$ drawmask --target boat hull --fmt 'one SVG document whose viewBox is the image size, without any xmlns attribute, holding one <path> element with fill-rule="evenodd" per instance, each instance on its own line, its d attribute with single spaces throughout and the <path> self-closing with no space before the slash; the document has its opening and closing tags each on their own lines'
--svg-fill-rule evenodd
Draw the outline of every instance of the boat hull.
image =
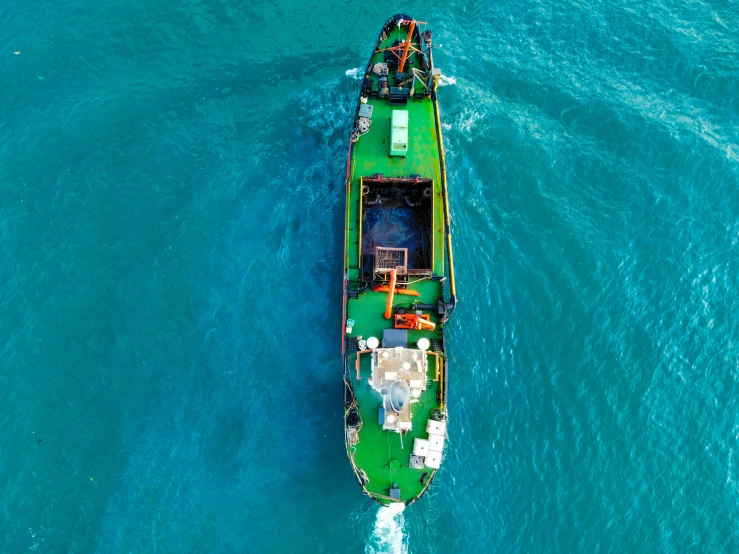
<svg viewBox="0 0 739 554">
<path fill-rule="evenodd" d="M 344 367 L 345 448 L 362 491 L 381 504 L 413 503 L 426 492 L 441 464 L 446 436 L 449 376 L 444 330 L 456 303 L 448 195 L 440 115 L 436 91 L 439 72 L 434 71 L 431 34 L 404 13 L 391 17 L 383 27 L 364 74 L 347 158 L 342 319 L 342 355 Z M 389 391 L 408 391 L 408 404 L 394 403 Z"/>
</svg>

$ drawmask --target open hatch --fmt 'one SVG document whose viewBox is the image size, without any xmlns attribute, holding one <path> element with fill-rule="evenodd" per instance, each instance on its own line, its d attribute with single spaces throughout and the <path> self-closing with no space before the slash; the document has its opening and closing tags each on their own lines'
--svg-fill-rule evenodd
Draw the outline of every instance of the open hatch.
<svg viewBox="0 0 739 554">
<path fill-rule="evenodd" d="M 431 179 L 415 178 L 396 178 L 364 177 L 361 181 L 361 227 L 362 281 L 372 281 L 376 272 L 392 269 L 397 269 L 399 277 L 410 275 L 431 275 L 433 266 L 433 183 Z"/>
</svg>

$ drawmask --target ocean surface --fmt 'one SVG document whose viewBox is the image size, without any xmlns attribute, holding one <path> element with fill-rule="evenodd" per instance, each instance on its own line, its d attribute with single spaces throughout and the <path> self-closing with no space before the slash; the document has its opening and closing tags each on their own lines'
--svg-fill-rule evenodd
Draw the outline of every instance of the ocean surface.
<svg viewBox="0 0 739 554">
<path fill-rule="evenodd" d="M 272 4 L 231 0 L 10 2 L 0 7 L 0 553 L 516 553 L 739 553 L 739 4 L 735 1 L 615 1 L 287 2 Z M 385 18 L 400 11 L 414 15 L 434 31 L 436 64 L 445 72 L 439 94 L 444 127 L 460 303 L 448 331 L 451 365 L 449 442 L 442 469 L 426 497 L 402 512 L 381 509 L 361 494 L 344 454 L 340 355 L 343 189 L 348 133 L 364 66 Z"/>
</svg>

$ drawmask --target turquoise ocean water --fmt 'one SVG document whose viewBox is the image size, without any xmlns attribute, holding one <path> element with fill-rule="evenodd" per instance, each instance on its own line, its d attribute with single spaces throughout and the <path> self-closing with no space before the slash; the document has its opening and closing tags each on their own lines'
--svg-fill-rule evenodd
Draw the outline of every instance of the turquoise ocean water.
<svg viewBox="0 0 739 554">
<path fill-rule="evenodd" d="M 580 2 L 285 2 L 279 5 L 223 0 L 5 2 L 0 12 L 0 553 L 296 552 L 529 553 L 738 552 L 739 543 L 739 6 L 736 2 Z M 343 184 L 348 132 L 363 65 L 387 16 L 408 12 L 435 30 L 437 64 L 445 74 L 440 96 L 448 163 L 460 303 L 447 342 L 451 357 L 450 440 L 444 465 L 427 497 L 400 514 L 383 511 L 359 493 L 342 445 L 340 333 Z"/>
</svg>

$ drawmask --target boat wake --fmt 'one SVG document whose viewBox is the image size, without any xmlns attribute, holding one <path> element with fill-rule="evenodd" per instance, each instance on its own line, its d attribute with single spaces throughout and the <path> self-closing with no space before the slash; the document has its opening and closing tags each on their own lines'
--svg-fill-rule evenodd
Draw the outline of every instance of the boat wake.
<svg viewBox="0 0 739 554">
<path fill-rule="evenodd" d="M 365 549 L 366 554 L 408 554 L 408 538 L 404 531 L 405 521 L 403 514 L 405 505 L 398 503 L 385 507 L 380 507 L 377 513 L 372 537 L 371 538 Z"/>
<path fill-rule="evenodd" d="M 455 77 L 443 74 L 439 77 L 438 86 L 445 86 L 456 85 L 457 82 Z"/>
</svg>

